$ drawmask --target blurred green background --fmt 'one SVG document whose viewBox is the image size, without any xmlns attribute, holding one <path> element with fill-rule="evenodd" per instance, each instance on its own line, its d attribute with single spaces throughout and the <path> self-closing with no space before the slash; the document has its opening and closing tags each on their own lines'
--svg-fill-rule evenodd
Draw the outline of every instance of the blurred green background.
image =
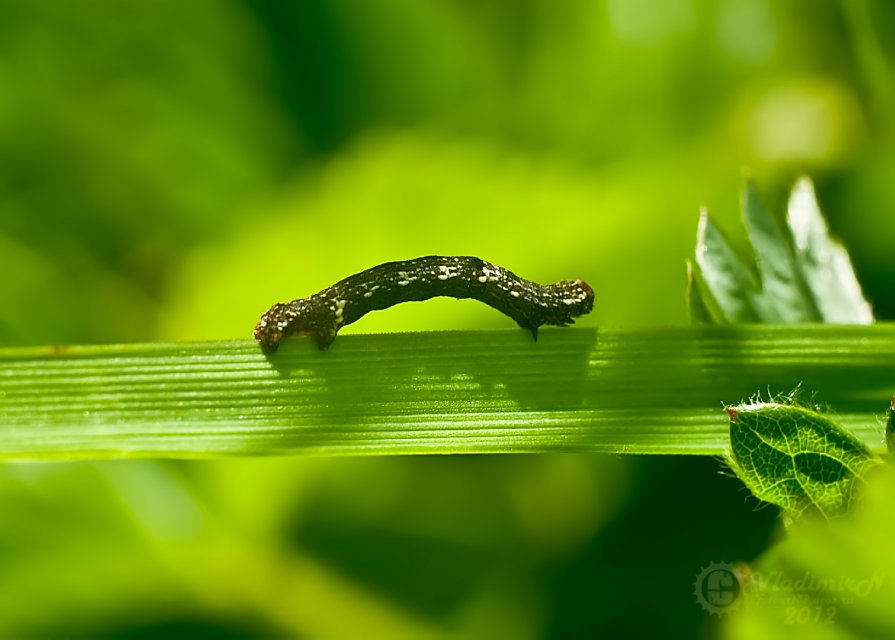
<svg viewBox="0 0 895 640">
<path fill-rule="evenodd" d="M 895 163 L 894 5 L 880 0 L 607 0 L 593 3 L 558 0 L 203 0 L 159 2 L 4 0 L 0 13 L 0 345 L 249 338 L 256 318 L 274 301 L 303 297 L 374 263 L 434 253 L 479 255 L 538 282 L 585 277 L 597 290 L 597 307 L 583 326 L 686 324 L 684 261 L 692 251 L 698 208 L 704 204 L 743 249 L 736 219 L 744 171 L 756 179 L 770 206 L 780 212 L 795 176 L 810 173 L 835 233 L 844 239 L 879 318 L 894 318 Z M 186 463 L 155 461 L 0 466 L 0 637 L 134 638 L 165 637 L 599 637 L 711 636 L 718 622 L 694 603 L 693 580 L 710 561 L 751 561 L 778 535 L 774 511 L 756 506 L 714 460 L 562 455 L 383 459 L 255 459 Z M 476 302 L 440 299 L 372 314 L 344 333 L 513 326 L 509 320 Z"/>
</svg>

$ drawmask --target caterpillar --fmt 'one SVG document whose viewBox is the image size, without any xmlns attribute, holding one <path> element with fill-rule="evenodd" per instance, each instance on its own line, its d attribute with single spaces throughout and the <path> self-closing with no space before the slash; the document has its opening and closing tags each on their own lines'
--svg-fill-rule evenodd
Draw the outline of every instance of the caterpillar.
<svg viewBox="0 0 895 640">
<path fill-rule="evenodd" d="M 521 327 L 530 330 L 535 340 L 540 325 L 566 326 L 574 322 L 573 318 L 589 313 L 593 309 L 594 291 L 584 280 L 564 281 L 548 285 L 540 285 L 519 277 L 508 270 L 478 258 L 469 256 L 425 256 L 409 260 L 384 263 L 348 277 L 310 297 L 275 304 L 262 315 L 254 330 L 254 336 L 266 351 L 275 351 L 283 339 L 292 335 L 312 335 L 322 350 L 331 344 L 340 328 L 356 321 L 371 311 L 385 309 L 397 304 L 410 301 L 421 301 L 440 296 L 476 299 L 507 315 Z"/>
</svg>

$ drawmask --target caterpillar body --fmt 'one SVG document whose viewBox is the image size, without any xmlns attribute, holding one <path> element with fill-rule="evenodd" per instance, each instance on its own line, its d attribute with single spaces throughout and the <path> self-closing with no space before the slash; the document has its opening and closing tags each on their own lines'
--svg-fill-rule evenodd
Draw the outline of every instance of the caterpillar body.
<svg viewBox="0 0 895 640">
<path fill-rule="evenodd" d="M 276 350 L 282 340 L 290 335 L 312 335 L 322 349 L 333 342 L 340 328 L 356 321 L 371 311 L 384 309 L 403 302 L 420 301 L 442 296 L 476 299 L 507 315 L 521 327 L 530 330 L 536 340 L 538 328 L 543 325 L 566 326 L 574 322 L 573 318 L 589 313 L 593 309 L 594 291 L 584 280 L 564 281 L 548 285 L 540 285 L 522 278 L 506 269 L 472 256 L 427 256 L 409 260 L 384 263 L 348 277 L 310 297 L 273 305 L 261 318 L 254 330 L 254 336 L 267 351 Z"/>
</svg>

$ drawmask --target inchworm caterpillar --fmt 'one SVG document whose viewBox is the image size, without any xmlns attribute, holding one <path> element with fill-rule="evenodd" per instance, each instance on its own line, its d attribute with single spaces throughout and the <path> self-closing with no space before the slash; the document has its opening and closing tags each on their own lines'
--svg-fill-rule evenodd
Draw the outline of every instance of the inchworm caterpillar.
<svg viewBox="0 0 895 640">
<path fill-rule="evenodd" d="M 574 323 L 573 318 L 589 313 L 593 308 L 594 292 L 583 280 L 565 281 L 549 285 L 540 285 L 521 278 L 501 267 L 472 256 L 426 256 L 410 260 L 384 263 L 348 277 L 310 297 L 273 305 L 261 318 L 254 330 L 254 336 L 267 351 L 276 350 L 282 340 L 291 335 L 313 335 L 321 349 L 330 345 L 341 327 L 355 322 L 370 311 L 381 310 L 403 302 L 421 301 L 440 296 L 476 299 L 502 312 L 517 322 L 520 327 L 530 330 L 536 340 L 538 327 L 545 324 L 563 326 Z"/>
</svg>

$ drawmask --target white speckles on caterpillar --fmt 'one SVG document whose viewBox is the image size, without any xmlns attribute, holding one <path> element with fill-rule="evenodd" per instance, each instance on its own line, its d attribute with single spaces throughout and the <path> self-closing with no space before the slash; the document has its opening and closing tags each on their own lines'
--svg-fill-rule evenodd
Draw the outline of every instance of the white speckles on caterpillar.
<svg viewBox="0 0 895 640">
<path fill-rule="evenodd" d="M 424 300 L 441 296 L 476 299 L 504 313 L 537 337 L 538 326 L 546 325 L 565 326 L 574 323 L 573 318 L 589 313 L 593 308 L 594 292 L 584 280 L 565 281 L 548 285 L 540 285 L 521 278 L 507 270 L 473 256 L 426 256 L 410 260 L 385 263 L 348 277 L 310 297 L 273 305 L 261 318 L 254 330 L 254 336 L 267 351 L 275 351 L 282 339 L 292 335 L 313 335 L 322 349 L 328 347 L 341 327 L 352 323 L 371 311 L 384 309 L 403 302 Z"/>
</svg>

